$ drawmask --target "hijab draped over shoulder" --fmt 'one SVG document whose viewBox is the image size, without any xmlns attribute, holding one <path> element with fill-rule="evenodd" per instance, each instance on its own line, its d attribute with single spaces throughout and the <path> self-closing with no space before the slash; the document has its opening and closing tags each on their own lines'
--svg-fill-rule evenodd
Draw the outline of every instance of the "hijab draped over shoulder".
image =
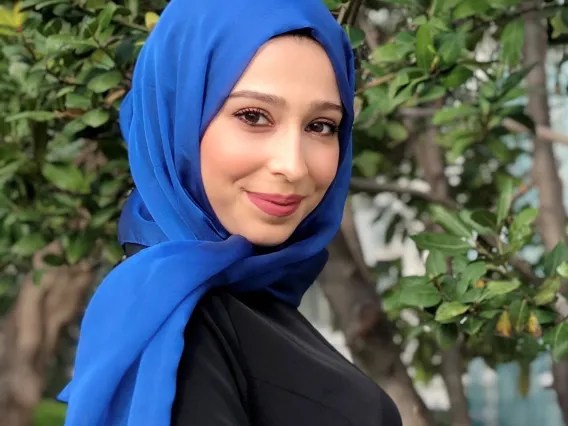
<svg viewBox="0 0 568 426">
<path fill-rule="evenodd" d="M 297 306 L 303 294 L 321 271 L 327 259 L 326 247 L 339 228 L 350 179 L 354 84 L 353 57 L 349 40 L 321 0 L 171 0 L 141 51 L 135 67 L 131 89 L 121 104 L 120 125 L 127 144 L 131 171 L 136 188 L 125 205 L 119 224 L 120 243 L 138 243 L 148 247 L 116 267 L 99 286 L 88 306 L 82 323 L 73 378 L 58 398 L 68 403 L 66 426 L 169 426 L 175 393 L 176 373 L 184 342 L 184 329 L 198 301 L 211 288 L 222 285 L 238 292 L 266 289 L 287 303 Z M 339 130 L 340 158 L 336 177 L 321 203 L 300 225 L 288 242 L 269 253 L 255 254 L 254 247 L 242 237 L 229 235 L 216 218 L 205 195 L 200 171 L 199 142 L 205 130 L 260 47 L 275 36 L 299 29 L 310 29 L 312 35 L 325 49 L 334 68 L 345 113 Z"/>
</svg>

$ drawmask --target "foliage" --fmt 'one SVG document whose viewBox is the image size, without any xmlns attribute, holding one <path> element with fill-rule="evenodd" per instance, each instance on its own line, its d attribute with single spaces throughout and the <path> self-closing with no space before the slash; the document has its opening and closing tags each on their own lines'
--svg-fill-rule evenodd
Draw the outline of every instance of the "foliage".
<svg viewBox="0 0 568 426">
<path fill-rule="evenodd" d="M 524 81 L 533 66 L 523 66 L 521 55 L 524 38 L 524 27 L 519 0 L 490 0 L 477 2 L 457 0 L 388 0 L 386 6 L 396 24 L 382 28 L 382 42 L 361 63 L 361 77 L 358 104 L 360 110 L 355 128 L 355 173 L 371 179 L 378 175 L 391 182 L 421 179 L 424 175 L 416 158 L 422 135 L 434 125 L 434 132 L 429 132 L 442 152 L 449 194 L 442 200 L 438 197 L 401 195 L 400 199 L 417 212 L 416 219 L 427 225 L 428 231 L 411 236 L 418 248 L 426 253 L 425 275 L 401 277 L 398 283 L 384 294 L 384 305 L 406 343 L 417 338 L 421 343 L 412 360 L 421 378 L 428 379 L 438 368 L 433 359 L 436 354 L 460 341 L 467 357 L 482 356 L 489 365 L 513 361 L 526 365 L 541 351 L 551 351 L 555 360 L 568 356 L 567 319 L 558 315 L 553 307 L 567 272 L 568 252 L 563 243 L 526 270 L 518 267 L 519 260 L 528 248 L 541 243 L 533 225 L 539 211 L 519 197 L 526 192 L 526 177 L 512 174 L 517 160 L 531 153 L 502 123 L 512 119 L 534 133 L 535 125 L 525 112 L 526 96 Z M 568 33 L 566 9 L 556 2 L 537 4 L 540 15 L 550 19 L 558 35 Z M 393 220 L 387 232 L 387 239 L 402 227 L 406 236 L 411 232 L 404 221 Z M 419 325 L 409 325 L 399 313 L 409 309 L 418 317 Z M 433 224 L 441 227 L 444 232 L 431 232 Z"/>
<path fill-rule="evenodd" d="M 64 257 L 47 256 L 44 260 L 50 265 L 73 264 L 85 257 L 92 257 L 94 263 L 107 262 L 114 263 L 121 258 L 121 251 L 115 242 L 116 220 L 121 203 L 131 186 L 125 148 L 118 129 L 117 112 L 121 100 L 129 86 L 134 60 L 149 31 L 156 21 L 156 13 L 163 5 L 128 1 L 123 4 L 103 1 L 44 1 L 29 0 L 16 4 L 13 9 L 0 8 L 0 88 L 0 157 L 0 266 L 4 307 L 17 291 L 18 278 L 30 269 L 31 256 L 51 241 L 59 241 L 64 248 Z"/>
<path fill-rule="evenodd" d="M 47 400 L 40 403 L 35 409 L 34 414 L 33 426 L 61 426 L 64 424 L 65 414 L 65 405 L 63 404 Z"/>
<path fill-rule="evenodd" d="M 437 145 L 443 151 L 445 164 L 459 170 L 450 182 L 450 203 L 433 202 L 426 197 L 403 197 L 399 199 L 416 211 L 416 218 L 426 224 L 437 223 L 445 232 L 413 235 L 418 248 L 429 251 L 424 276 L 404 277 L 384 295 L 384 305 L 405 343 L 418 338 L 420 345 L 412 360 L 420 376 L 427 379 L 437 368 L 433 355 L 457 340 L 463 340 L 467 356 L 483 356 L 490 365 L 515 360 L 526 364 L 541 351 L 550 350 L 557 359 L 568 354 L 568 325 L 552 309 L 562 279 L 568 277 L 568 248 L 561 244 L 533 265 L 529 278 L 510 259 L 540 241 L 533 227 L 537 211 L 532 206 L 516 201 L 525 181 L 511 174 L 511 165 L 528 152 L 502 124 L 508 118 L 535 130 L 531 120 L 525 113 L 525 91 L 522 83 L 530 69 L 521 65 L 520 47 L 525 39 L 518 0 L 390 0 L 364 2 L 369 9 L 385 9 L 392 19 L 380 29 L 383 42 L 374 48 L 365 44 L 364 34 L 350 23 L 345 26 L 359 55 L 358 115 L 354 131 L 355 149 L 354 174 L 372 179 L 379 174 L 391 182 L 422 177 L 415 153 L 417 139 L 433 122 Z M 72 264 L 87 256 L 95 262 L 115 263 L 122 255 L 115 242 L 116 222 L 121 204 L 131 187 L 126 156 L 117 123 L 117 110 L 129 86 L 134 60 L 165 3 L 157 0 L 26 0 L 11 7 L 0 7 L 0 118 L 0 205 L 0 299 L 9 302 L 17 292 L 18 277 L 30 270 L 31 255 L 50 242 L 59 240 L 64 248 L 64 256 L 44 259 L 50 264 Z M 550 19 L 556 37 L 568 31 L 566 11 L 553 1 L 540 4 L 541 13 Z M 345 12 L 348 3 L 338 0 L 324 0 L 337 16 Z M 408 324 L 399 313 L 410 308 L 420 320 L 418 327 Z M 483 53 L 489 37 L 496 42 L 489 54 Z M 394 220 L 386 234 L 391 235 L 402 226 Z"/>
</svg>

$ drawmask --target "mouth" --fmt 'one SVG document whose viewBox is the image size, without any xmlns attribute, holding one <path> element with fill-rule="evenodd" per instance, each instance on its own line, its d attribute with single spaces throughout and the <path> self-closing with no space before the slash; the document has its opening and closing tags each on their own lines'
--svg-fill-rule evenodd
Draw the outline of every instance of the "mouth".
<svg viewBox="0 0 568 426">
<path fill-rule="evenodd" d="M 286 217 L 291 215 L 297 211 L 302 201 L 305 197 L 295 194 L 291 195 L 259 193 L 246 191 L 246 193 L 250 201 L 263 212 L 271 216 L 280 217 Z"/>
</svg>

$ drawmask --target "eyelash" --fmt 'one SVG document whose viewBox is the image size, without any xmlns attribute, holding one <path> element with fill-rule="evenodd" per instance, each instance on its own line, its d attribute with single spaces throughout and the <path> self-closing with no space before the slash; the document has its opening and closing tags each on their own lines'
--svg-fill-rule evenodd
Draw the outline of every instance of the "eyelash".
<svg viewBox="0 0 568 426">
<path fill-rule="evenodd" d="M 246 114 L 257 114 L 263 117 L 269 122 L 271 122 L 266 113 L 262 110 L 255 108 L 247 108 L 239 111 L 232 115 L 242 121 L 246 124 L 254 127 L 263 126 L 252 123 L 248 120 L 244 119 Z M 322 136 L 334 136 L 338 131 L 338 126 L 333 122 L 329 120 L 320 119 L 309 124 L 312 125 L 315 123 L 322 123 L 328 126 L 330 129 L 329 133 Z"/>
</svg>

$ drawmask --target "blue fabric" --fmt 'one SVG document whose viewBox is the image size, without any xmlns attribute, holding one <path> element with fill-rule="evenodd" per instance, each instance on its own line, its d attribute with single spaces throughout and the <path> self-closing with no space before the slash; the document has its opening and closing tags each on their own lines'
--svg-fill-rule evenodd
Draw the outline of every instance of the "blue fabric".
<svg viewBox="0 0 568 426">
<path fill-rule="evenodd" d="M 351 130 L 353 119 L 354 72 L 352 51 L 346 35 L 320 0 L 171 0 L 141 51 L 135 68 L 132 88 L 121 105 L 120 126 L 128 147 L 131 171 L 136 187 L 124 208 L 119 225 L 119 242 L 139 243 L 150 247 L 119 264 L 100 285 L 87 308 L 82 324 L 73 378 L 58 398 L 68 403 L 66 426 L 168 426 L 175 393 L 176 371 L 183 347 L 183 332 L 191 313 L 201 297 L 214 286 L 229 285 L 235 291 L 266 289 L 288 303 L 298 306 L 302 296 L 320 272 L 327 260 L 326 246 L 339 229 L 349 185 L 351 166 Z M 276 35 L 308 27 L 325 49 L 335 69 L 345 113 L 340 129 L 340 162 L 336 179 L 315 211 L 302 222 L 289 241 L 269 253 L 257 254 L 253 246 L 242 237 L 228 235 L 216 218 L 206 197 L 201 180 L 199 156 L 199 139 L 260 46 Z"/>
</svg>

